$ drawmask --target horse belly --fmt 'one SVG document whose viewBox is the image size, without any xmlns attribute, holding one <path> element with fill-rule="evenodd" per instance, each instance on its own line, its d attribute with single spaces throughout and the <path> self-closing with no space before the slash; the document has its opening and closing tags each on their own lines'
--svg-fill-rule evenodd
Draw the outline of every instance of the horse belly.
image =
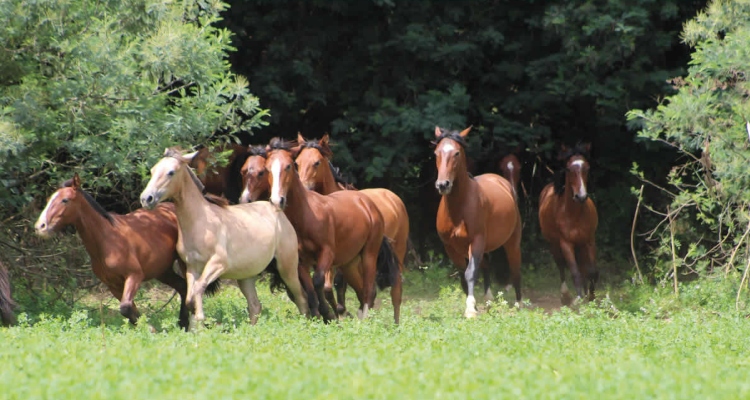
<svg viewBox="0 0 750 400">
<path fill-rule="evenodd" d="M 507 242 L 516 231 L 517 227 L 520 223 L 520 217 L 515 199 L 512 193 L 512 189 L 508 181 L 501 177 L 493 174 L 485 174 L 479 176 L 478 182 L 482 192 L 482 206 L 486 211 L 484 224 L 485 230 L 485 252 L 493 251 L 502 246 Z"/>
</svg>

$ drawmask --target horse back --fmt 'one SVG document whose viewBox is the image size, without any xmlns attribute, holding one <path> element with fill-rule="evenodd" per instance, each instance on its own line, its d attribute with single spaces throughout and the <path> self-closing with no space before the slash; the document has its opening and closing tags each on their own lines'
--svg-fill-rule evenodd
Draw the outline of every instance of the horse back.
<svg viewBox="0 0 750 400">
<path fill-rule="evenodd" d="M 484 218 L 486 248 L 488 252 L 502 246 L 515 234 L 520 235 L 520 214 L 513 194 L 513 190 L 508 180 L 496 174 L 489 173 L 474 177 L 481 192 L 479 197 Z"/>
</svg>

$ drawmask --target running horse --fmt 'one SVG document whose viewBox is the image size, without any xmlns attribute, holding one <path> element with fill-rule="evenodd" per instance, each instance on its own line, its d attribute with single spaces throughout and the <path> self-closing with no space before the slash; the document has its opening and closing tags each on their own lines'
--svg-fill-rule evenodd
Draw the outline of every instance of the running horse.
<svg viewBox="0 0 750 400">
<path fill-rule="evenodd" d="M 140 209 L 125 215 L 109 213 L 82 189 L 80 178 L 76 172 L 73 178 L 63 183 L 60 189 L 53 193 L 34 226 L 39 237 L 47 238 L 69 226 L 74 226 L 91 260 L 92 271 L 120 303 L 120 313 L 135 325 L 140 314 L 134 302 L 134 297 L 142 282 L 156 279 L 176 290 L 180 297 L 179 325 L 186 330 L 189 324 L 189 315 L 186 306 L 187 283 L 173 268 L 176 261 L 182 270 L 183 264 L 177 253 L 178 227 L 173 204 L 164 204 L 153 210 Z M 213 294 L 218 288 L 218 280 L 207 291 Z"/>
<path fill-rule="evenodd" d="M 241 168 L 242 192 L 239 198 L 239 203 L 242 204 L 262 199 L 266 201 L 269 197 L 269 184 L 267 179 L 265 166 L 267 155 L 265 146 L 250 146 L 248 149 L 248 156 Z"/>
<path fill-rule="evenodd" d="M 195 169 L 196 174 L 204 186 L 206 192 L 218 196 L 223 196 L 233 204 L 238 203 L 242 188 L 238 178 L 239 174 L 239 170 L 249 155 L 247 147 L 234 143 L 215 147 L 211 149 L 204 147 L 197 151 L 196 156 L 191 159 L 190 166 Z M 221 165 L 216 162 L 214 154 L 223 152 L 231 150 L 226 165 Z"/>
<path fill-rule="evenodd" d="M 202 297 L 207 285 L 220 278 L 234 279 L 247 300 L 249 317 L 252 325 L 256 323 L 261 310 L 255 286 L 258 275 L 265 270 L 272 273 L 271 288 L 286 286 L 287 291 L 302 315 L 309 315 L 308 306 L 298 278 L 297 240 L 294 229 L 287 218 L 268 202 L 258 202 L 231 206 L 217 198 L 203 196 L 200 182 L 188 165 L 196 153 L 184 154 L 176 148 L 165 149 L 164 157 L 151 168 L 151 178 L 140 196 L 142 207 L 152 209 L 170 198 L 173 202 L 179 226 L 177 251 L 187 264 L 187 306 L 194 311 L 195 320 L 199 322 L 204 320 Z"/>
<path fill-rule="evenodd" d="M 271 191 L 270 201 L 288 216 L 297 233 L 300 246 L 300 275 L 309 294 L 313 290 L 317 297 L 319 311 L 325 320 L 333 320 L 336 316 L 326 303 L 326 299 L 335 310 L 331 281 L 326 278 L 335 267 L 343 273 L 344 279 L 356 292 L 360 305 L 358 316 L 361 320 L 367 317 L 369 308 L 373 306 L 376 293 L 376 284 L 380 289 L 395 285 L 400 278 L 399 266 L 389 240 L 384 234 L 383 217 L 374 202 L 367 196 L 357 191 L 341 191 L 326 195 L 307 190 L 299 177 L 290 144 L 275 137 L 269 145 L 266 165 Z M 392 291 L 395 323 L 399 323 L 400 301 Z M 309 266 L 315 264 L 314 276 L 310 281 Z M 310 296 L 311 300 L 316 301 L 316 296 Z"/>
<path fill-rule="evenodd" d="M 572 148 L 562 145 L 558 160 L 565 162 L 565 167 L 556 173 L 554 182 L 545 186 L 540 195 L 539 208 L 539 219 L 542 235 L 550 244 L 553 257 L 560 273 L 562 302 L 567 305 L 569 296 L 565 278 L 565 266 L 569 268 L 579 299 L 586 293 L 585 281 L 589 283 L 588 290 L 589 300 L 594 300 L 594 289 L 599 277 L 599 273 L 595 262 L 596 252 L 595 235 L 598 223 L 597 211 L 593 201 L 589 198 L 587 190 L 589 164 L 587 160 L 590 149 L 590 144 L 579 145 Z"/>
<path fill-rule="evenodd" d="M 330 160 L 333 155 L 329 145 L 329 135 L 324 135 L 320 140 L 307 140 L 299 133 L 297 138 L 299 151 L 295 161 L 297 165 L 300 179 L 306 188 L 325 195 L 345 189 L 357 190 L 353 186 L 344 181 Z M 409 221 L 407 211 L 403 202 L 396 194 L 389 190 L 380 188 L 359 190 L 374 202 L 384 219 L 384 235 L 393 240 L 393 248 L 399 264 L 399 269 L 403 274 L 409 231 Z M 335 285 L 337 289 L 337 312 L 341 314 L 345 313 L 345 297 L 346 285 L 341 274 L 336 274 Z M 400 304 L 402 296 L 402 284 L 400 275 L 391 289 L 393 298 Z"/>
<path fill-rule="evenodd" d="M 11 291 L 10 282 L 7 271 L 3 264 L 0 261 L 0 326 L 8 326 L 15 325 L 16 321 L 13 309 L 16 305 L 11 295 Z"/>
<path fill-rule="evenodd" d="M 474 291 L 480 267 L 484 272 L 485 298 L 491 300 L 490 270 L 483 255 L 502 247 L 505 251 L 510 269 L 510 278 L 516 294 L 516 300 L 519 306 L 521 301 L 521 218 L 510 183 L 504 178 L 498 175 L 489 173 L 474 177 L 470 176 L 466 168 L 465 139 L 472 127 L 467 128 L 460 132 L 447 130 L 435 127 L 435 152 L 438 175 L 435 186 L 442 197 L 438 208 L 436 225 L 438 234 L 449 257 L 461 274 L 462 289 L 467 294 L 465 316 L 471 318 L 477 315 Z M 494 272 L 499 273 L 497 266 Z"/>
</svg>

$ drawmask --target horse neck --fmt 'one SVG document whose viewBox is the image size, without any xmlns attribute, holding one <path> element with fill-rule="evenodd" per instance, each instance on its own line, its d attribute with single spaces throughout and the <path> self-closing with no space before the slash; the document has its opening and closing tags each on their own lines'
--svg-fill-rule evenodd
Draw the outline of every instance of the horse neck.
<svg viewBox="0 0 750 400">
<path fill-rule="evenodd" d="M 303 226 L 306 216 L 310 211 L 309 198 L 316 195 L 320 195 L 316 192 L 307 190 L 297 175 L 295 175 L 290 184 L 287 195 L 287 205 L 284 210 L 285 214 L 295 228 Z"/>
<path fill-rule="evenodd" d="M 181 190 L 173 196 L 173 202 L 175 206 L 175 213 L 177 217 L 180 229 L 183 233 L 191 230 L 200 223 L 196 224 L 195 221 L 204 221 L 208 212 L 210 211 L 211 204 L 203 197 L 203 195 L 191 178 L 187 172 L 182 174 Z"/>
<path fill-rule="evenodd" d="M 321 189 L 318 193 L 325 195 L 338 191 L 343 190 L 336 182 L 332 172 L 329 168 L 327 171 L 328 172 L 323 174 L 323 181 L 319 183 L 321 184 Z"/>
<path fill-rule="evenodd" d="M 477 190 L 475 181 L 469 177 L 468 172 L 464 166 L 463 170 L 459 170 L 456 175 L 453 186 L 450 193 L 444 197 L 441 201 L 445 203 L 448 212 L 452 218 L 458 217 L 463 211 L 467 200 L 471 194 Z"/>
<path fill-rule="evenodd" d="M 99 214 L 89 202 L 84 199 L 80 202 L 78 215 L 73 224 L 87 251 L 92 260 L 103 260 L 106 255 L 104 250 L 106 245 L 112 238 L 112 234 L 116 228 L 106 218 Z"/>
<path fill-rule="evenodd" d="M 562 197 L 562 201 L 561 203 L 562 209 L 574 215 L 577 215 L 583 212 L 586 208 L 586 201 L 582 202 L 578 202 L 573 199 L 573 191 L 570 185 L 566 183 Z"/>
</svg>

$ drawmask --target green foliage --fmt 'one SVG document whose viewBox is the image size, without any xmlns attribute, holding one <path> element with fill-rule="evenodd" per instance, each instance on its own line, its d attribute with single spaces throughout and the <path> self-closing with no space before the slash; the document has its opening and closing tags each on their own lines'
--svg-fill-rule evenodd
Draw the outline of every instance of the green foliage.
<svg viewBox="0 0 750 400">
<path fill-rule="evenodd" d="M 683 154 L 684 163 L 672 169 L 668 176 L 668 187 L 658 187 L 672 202 L 663 213 L 668 216 L 650 234 L 660 241 L 656 255 L 663 259 L 676 257 L 680 273 L 706 273 L 723 266 L 727 272 L 741 264 L 745 264 L 748 246 L 747 233 L 750 229 L 750 218 L 748 214 L 750 178 L 747 173 L 747 164 L 750 159 L 747 122 L 750 118 L 750 106 L 746 100 L 750 89 L 746 76 L 750 55 L 747 44 L 750 40 L 750 22 L 746 17 L 750 9 L 750 1 L 712 1 L 706 9 L 685 25 L 683 35 L 684 41 L 694 49 L 687 77 L 672 80 L 678 93 L 668 97 L 655 110 L 632 110 L 628 115 L 633 126 L 640 128 L 639 136 L 644 139 L 664 144 Z M 673 269 L 672 262 L 656 267 L 657 277 L 668 277 Z"/>
<path fill-rule="evenodd" d="M 539 310 L 518 310 L 496 303 L 474 320 L 462 318 L 463 296 L 456 279 L 435 281 L 430 299 L 407 297 L 400 327 L 392 325 L 390 305 L 384 292 L 377 296 L 383 303 L 366 322 L 351 318 L 329 325 L 301 318 L 283 293 L 270 294 L 265 283 L 258 285 L 264 311 L 256 326 L 249 326 L 244 308 L 246 304 L 238 289 L 228 286 L 216 297 L 205 300 L 210 326 L 186 334 L 174 328 L 175 301 L 162 314 L 152 310 L 150 303 L 140 302 L 145 315 L 135 329 L 116 316 L 116 301 L 105 301 L 103 311 L 80 309 L 65 317 L 45 315 L 31 319 L 25 314 L 19 315 L 20 326 L 0 331 L 0 360 L 15 368 L 0 368 L 0 384 L 5 398 L 133 398 L 133 393 L 150 398 L 202 397 L 226 398 L 250 395 L 272 398 L 298 397 L 301 392 L 311 397 L 404 398 L 476 397 L 490 398 L 504 395 L 546 399 L 569 398 L 662 398 L 665 393 L 678 398 L 744 398 L 750 395 L 750 385 L 744 377 L 750 343 L 741 339 L 750 328 L 750 320 L 737 313 L 712 312 L 710 308 L 674 306 L 674 296 L 642 286 L 636 288 L 638 296 L 628 311 L 617 297 L 603 298 L 600 304 L 583 304 L 577 312 L 566 308 L 549 314 Z M 707 297 L 717 285 L 684 290 L 692 298 Z M 409 282 L 419 280 L 420 272 L 408 272 Z M 160 333 L 150 334 L 146 323 L 155 324 Z M 152 307 L 161 306 L 166 298 L 160 296 Z M 406 287 L 407 296 L 412 296 L 411 286 Z"/>
<path fill-rule="evenodd" d="M 231 47 L 229 31 L 215 26 L 227 5 L 217 0 L 173 2 L 161 0 L 110 1 L 58 0 L 32 3 L 15 0 L 0 2 L 0 155 L 0 198 L 5 212 L 22 207 L 35 197 L 49 193 L 48 187 L 69 178 L 74 170 L 80 173 L 88 190 L 132 194 L 140 190 L 141 179 L 167 146 L 201 144 L 216 132 L 231 134 L 260 127 L 267 111 L 260 109 L 258 99 L 249 93 L 246 79 L 231 72 L 227 57 Z"/>
</svg>

